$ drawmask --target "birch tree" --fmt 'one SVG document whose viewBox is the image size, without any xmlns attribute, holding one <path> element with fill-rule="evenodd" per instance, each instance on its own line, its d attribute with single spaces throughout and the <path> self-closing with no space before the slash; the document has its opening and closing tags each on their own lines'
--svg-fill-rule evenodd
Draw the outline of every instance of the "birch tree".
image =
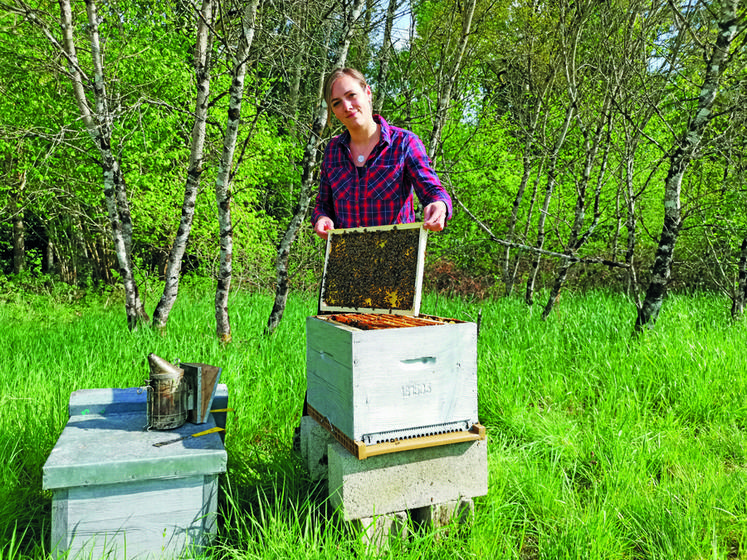
<svg viewBox="0 0 747 560">
<path fill-rule="evenodd" d="M 327 68 L 322 67 L 318 77 L 318 87 L 317 104 L 307 144 L 305 148 L 302 163 L 302 175 L 299 199 L 293 216 L 278 245 L 276 261 L 276 282 L 274 303 L 265 330 L 266 334 L 272 334 L 281 321 L 286 305 L 290 287 L 289 283 L 288 264 L 291 248 L 305 219 L 314 192 L 315 170 L 318 164 L 318 145 L 327 121 L 327 108 L 323 96 L 323 86 Z M 333 67 L 344 67 L 346 62 L 351 39 L 362 11 L 365 0 L 353 0 L 348 10 L 341 14 L 343 28 L 341 34 L 342 38 L 337 48 Z"/>
<path fill-rule="evenodd" d="M 374 104 L 374 113 L 380 113 L 383 107 L 385 96 L 386 85 L 389 74 L 389 64 L 392 54 L 393 49 L 392 40 L 392 31 L 397 8 L 400 0 L 389 0 L 385 20 L 381 51 L 379 55 L 379 65 L 376 83 L 379 89 L 379 94 L 375 97 Z"/>
<path fill-rule="evenodd" d="M 24 216 L 23 204 L 19 202 L 25 189 L 27 172 L 25 170 L 18 173 L 18 177 L 17 186 L 11 188 L 9 207 L 12 223 L 13 237 L 12 241 L 13 251 L 13 263 L 12 274 L 20 274 L 25 268 L 25 242 L 26 232 Z"/>
<path fill-rule="evenodd" d="M 433 121 L 434 121 L 428 144 L 428 156 L 434 161 L 436 153 L 441 140 L 442 131 L 448 115 L 448 110 L 451 102 L 456 80 L 457 80 L 471 33 L 472 24 L 477 0 L 467 0 L 462 11 L 461 26 L 461 34 L 458 38 L 453 54 L 449 53 L 449 45 L 445 47 L 445 51 L 436 79 L 438 89 L 437 106 Z"/>
<path fill-rule="evenodd" d="M 83 50 L 91 52 L 92 76 L 88 76 L 77 54 L 73 5 L 70 0 L 60 0 L 62 37 L 59 41 L 44 18 L 45 12 L 30 7 L 21 1 L 15 3 L 13 9 L 42 31 L 47 40 L 65 57 L 67 68 L 63 70 L 71 82 L 81 119 L 98 152 L 104 178 L 104 195 L 107 205 L 114 248 L 125 290 L 125 304 L 129 327 L 133 328 L 141 321 L 148 321 L 135 279 L 132 253 L 133 225 L 121 159 L 126 139 L 126 132 L 119 138 L 114 138 L 113 131 L 123 125 L 115 126 L 115 118 L 132 108 L 122 105 L 122 92 L 111 93 L 106 90 L 110 83 L 119 88 L 118 79 L 111 80 L 106 74 L 99 25 L 104 19 L 98 14 L 95 0 L 86 1 L 87 41 Z M 210 75 L 212 40 L 211 30 L 215 0 L 203 0 L 201 7 L 194 15 L 196 34 L 193 65 L 197 87 L 194 112 L 184 111 L 193 118 L 189 146 L 189 158 L 179 225 L 171 247 L 167 264 L 163 294 L 155 310 L 153 324 L 158 327 L 164 327 L 177 295 L 182 262 L 194 217 L 196 199 L 203 170 L 203 156 L 210 91 Z M 118 18 L 133 27 L 128 33 L 142 32 L 150 23 L 147 17 L 141 21 L 137 19 L 140 14 L 121 14 L 115 11 L 110 16 L 109 23 Z M 110 99 L 116 99 L 116 112 L 110 109 Z M 159 100 L 147 99 L 148 104 L 162 104 Z M 125 34 L 121 38 L 125 43 L 133 37 Z M 107 10 L 115 8 L 107 4 Z"/>
<path fill-rule="evenodd" d="M 233 235 L 231 217 L 231 205 L 232 197 L 231 184 L 233 163 L 241 117 L 241 109 L 244 93 L 244 86 L 250 49 L 252 46 L 257 25 L 257 12 L 260 0 L 253 0 L 244 7 L 242 14 L 238 48 L 231 53 L 232 67 L 231 74 L 232 78 L 229 94 L 229 104 L 222 152 L 215 184 L 215 195 L 218 212 L 220 253 L 220 261 L 215 299 L 216 334 L 223 343 L 231 341 L 231 330 L 228 312 L 228 298 L 232 277 Z"/>
<path fill-rule="evenodd" d="M 181 217 L 176 236 L 172 244 L 166 268 L 164 289 L 153 315 L 153 325 L 159 329 L 166 325 L 170 312 L 177 298 L 183 258 L 194 218 L 195 205 L 203 169 L 203 156 L 210 95 L 211 63 L 213 36 L 210 30 L 213 22 L 213 0 L 204 0 L 197 16 L 197 28 L 194 61 L 194 67 L 197 89 L 189 158 Z"/>
<path fill-rule="evenodd" d="M 550 204 L 556 188 L 558 176 L 558 162 L 561 151 L 565 143 L 570 125 L 574 116 L 575 110 L 574 106 L 569 103 L 565 109 L 565 114 L 561 125 L 558 131 L 554 145 L 548 158 L 544 194 L 542 205 L 538 217 L 536 241 L 534 245 L 533 257 L 530 266 L 530 272 L 527 280 L 524 299 L 527 305 L 533 305 L 536 281 L 546 236 L 546 222 L 549 214 Z"/>
<path fill-rule="evenodd" d="M 715 10 L 716 41 L 712 44 L 700 42 L 706 62 L 697 102 L 682 132 L 671 147 L 669 166 L 664 189 L 664 215 L 663 224 L 645 298 L 638 312 L 634 327 L 636 333 L 656 321 L 666 294 L 675 248 L 682 223 L 681 208 L 681 192 L 683 178 L 690 164 L 701 153 L 704 134 L 713 117 L 713 107 L 720 90 L 722 77 L 729 63 L 736 39 L 745 29 L 745 7 L 740 5 L 739 0 L 724 0 L 703 8 Z M 675 11 L 675 19 L 680 26 L 690 26 L 683 14 Z M 688 27 L 688 33 L 695 33 L 694 29 Z"/>
<path fill-rule="evenodd" d="M 569 102 L 578 109 L 575 114 L 576 127 L 581 137 L 581 147 L 579 155 L 583 163 L 576 187 L 576 197 L 572 222 L 565 246 L 565 252 L 569 255 L 575 255 L 589 239 L 600 220 L 600 203 L 610 148 L 611 106 L 619 88 L 615 79 L 613 58 L 614 49 L 604 49 L 605 38 L 591 41 L 599 56 L 580 56 L 578 43 L 572 42 L 569 46 L 565 42 L 567 35 L 576 36 L 572 33 L 565 33 L 561 23 L 561 45 L 565 78 Z M 596 37 L 593 31 L 594 24 L 600 24 L 607 36 L 617 36 L 619 31 L 619 21 L 613 11 L 601 9 L 593 18 L 591 12 L 592 5 L 579 3 L 577 10 L 580 14 L 575 24 L 581 35 Z M 543 320 L 548 317 L 559 297 L 573 262 L 567 259 L 561 259 L 549 297 L 542 314 Z M 592 180 L 592 175 L 598 165 L 593 201 L 593 215 L 591 224 L 586 225 L 586 216 L 588 207 L 587 196 Z M 586 71 L 578 67 L 583 57 L 590 62 L 583 65 L 591 69 Z M 601 162 L 597 161 L 601 150 Z M 561 15 L 561 22 L 566 19 Z"/>
<path fill-rule="evenodd" d="M 747 300 L 747 234 L 742 240 L 740 248 L 738 264 L 738 274 L 736 290 L 733 296 L 732 301 L 731 314 L 733 319 L 738 319 L 742 317 L 744 313 L 745 303 Z"/>
<path fill-rule="evenodd" d="M 514 242 L 519 219 L 519 213 L 523 203 L 526 190 L 533 173 L 536 172 L 538 179 L 541 175 L 542 168 L 541 161 L 543 156 L 535 154 L 537 142 L 542 140 L 538 137 L 546 125 L 547 113 L 542 110 L 553 81 L 552 73 L 545 82 L 539 85 L 540 90 L 538 93 L 534 108 L 529 108 L 526 125 L 522 122 L 519 126 L 520 133 L 524 137 L 522 155 L 522 175 L 513 200 L 511 213 L 508 219 L 506 238 L 508 242 Z M 518 264 L 518 256 L 512 263 L 510 247 L 506 247 L 503 262 L 503 277 L 505 295 L 511 295 L 516 279 L 516 271 Z M 535 182 L 529 205 L 525 226 L 525 238 L 531 223 L 536 193 L 537 182 Z M 533 89 L 537 86 L 533 83 L 530 64 L 530 74 L 528 78 L 527 87 Z M 525 96 L 519 94 L 520 98 Z M 540 161 L 539 165 L 535 164 Z"/>
<path fill-rule="evenodd" d="M 64 58 L 67 68 L 65 72 L 72 85 L 80 117 L 99 155 L 99 161 L 103 174 L 104 195 L 108 211 L 112 240 L 117 258 L 125 294 L 125 309 L 129 328 L 134 330 L 140 322 L 149 321 L 135 280 L 132 256 L 132 223 L 125 180 L 118 158 L 112 148 L 112 130 L 113 118 L 108 105 L 103 57 L 99 29 L 99 18 L 95 1 L 89 0 L 86 4 L 87 49 L 90 53 L 93 76 L 88 75 L 80 63 L 75 40 L 73 14 L 70 0 L 59 0 L 60 14 L 59 19 L 62 35 L 59 41 L 40 14 L 23 2 L 17 2 L 7 8 L 18 14 L 37 27 Z M 93 107 L 86 94 L 89 90 L 92 95 Z"/>
</svg>

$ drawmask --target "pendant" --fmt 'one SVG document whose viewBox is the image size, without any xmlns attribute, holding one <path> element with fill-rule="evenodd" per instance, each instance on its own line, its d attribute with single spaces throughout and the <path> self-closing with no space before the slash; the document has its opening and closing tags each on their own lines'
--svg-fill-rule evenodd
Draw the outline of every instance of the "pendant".
<svg viewBox="0 0 747 560">
<path fill-rule="evenodd" d="M 357 158 L 357 159 L 359 163 L 363 163 L 365 159 L 363 155 L 359 155 Z"/>
</svg>

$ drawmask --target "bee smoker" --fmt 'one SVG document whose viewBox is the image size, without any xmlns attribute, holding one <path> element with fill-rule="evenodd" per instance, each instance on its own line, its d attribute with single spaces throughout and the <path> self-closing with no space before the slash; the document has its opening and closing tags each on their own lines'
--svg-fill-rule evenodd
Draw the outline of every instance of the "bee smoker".
<svg viewBox="0 0 747 560">
<path fill-rule="evenodd" d="M 208 417 L 222 369 L 208 364 L 184 363 L 177 366 L 152 353 L 147 356 L 151 372 L 147 387 L 147 430 L 170 430 L 180 427 L 188 421 L 197 424 L 207 423 Z"/>
</svg>

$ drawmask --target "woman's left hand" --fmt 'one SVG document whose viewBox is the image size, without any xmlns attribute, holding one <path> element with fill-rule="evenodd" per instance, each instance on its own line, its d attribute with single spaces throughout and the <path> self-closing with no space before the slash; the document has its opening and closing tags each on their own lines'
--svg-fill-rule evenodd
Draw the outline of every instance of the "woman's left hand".
<svg viewBox="0 0 747 560">
<path fill-rule="evenodd" d="M 447 209 L 446 204 L 442 201 L 437 201 L 427 205 L 424 209 L 424 229 L 432 231 L 440 231 L 444 230 L 447 213 Z"/>
</svg>

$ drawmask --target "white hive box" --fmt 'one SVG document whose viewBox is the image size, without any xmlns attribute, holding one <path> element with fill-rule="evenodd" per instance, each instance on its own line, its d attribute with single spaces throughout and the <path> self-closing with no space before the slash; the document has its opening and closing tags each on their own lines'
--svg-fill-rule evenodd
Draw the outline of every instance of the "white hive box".
<svg viewBox="0 0 747 560">
<path fill-rule="evenodd" d="M 219 433 L 214 433 L 159 447 L 152 444 L 202 431 L 216 426 L 213 417 L 199 426 L 189 423 L 170 431 L 146 431 L 146 392 L 143 388 L 86 390 L 73 393 L 70 399 L 69 420 L 43 468 L 43 488 L 52 491 L 52 527 L 51 546 L 55 557 L 117 558 L 126 559 L 192 557 L 210 543 L 216 531 L 218 476 L 226 470 L 226 453 Z M 226 387 L 219 385 L 214 405 L 224 407 L 227 400 Z"/>
<path fill-rule="evenodd" d="M 474 323 L 428 316 L 418 316 L 426 233 L 419 224 L 333 231 L 329 236 L 319 311 L 329 313 L 307 318 L 307 401 L 311 415 L 328 427 L 351 452 L 356 453 L 347 443 L 356 442 L 369 446 L 454 432 L 469 433 L 477 423 L 477 329 Z M 386 236 L 390 233 L 401 238 L 393 241 Z M 353 234 L 362 236 L 352 244 Z"/>
</svg>

